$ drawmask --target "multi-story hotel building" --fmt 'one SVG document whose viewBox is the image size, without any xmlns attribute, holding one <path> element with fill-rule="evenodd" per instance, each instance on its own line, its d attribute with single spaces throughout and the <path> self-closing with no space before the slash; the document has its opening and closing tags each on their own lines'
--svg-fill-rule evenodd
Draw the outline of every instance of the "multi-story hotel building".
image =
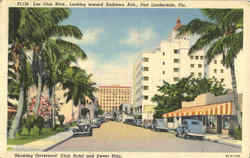
<svg viewBox="0 0 250 158">
<path fill-rule="evenodd" d="M 201 50 L 196 52 L 190 56 L 188 54 L 191 44 L 191 39 L 189 36 L 181 37 L 176 37 L 177 30 L 181 25 L 180 19 L 177 19 L 176 25 L 173 29 L 171 34 L 166 41 L 162 41 L 157 49 L 151 52 L 141 52 L 134 63 L 133 72 L 133 103 L 135 107 L 135 111 L 142 114 L 142 119 L 152 119 L 154 112 L 152 107 L 156 105 L 151 99 L 157 92 L 157 87 L 162 85 L 164 80 L 165 81 L 171 84 L 177 82 L 181 78 L 186 77 L 192 74 L 195 77 L 214 77 L 219 80 L 223 80 L 226 88 L 231 88 L 231 79 L 229 70 L 222 65 L 220 56 L 216 57 L 209 65 L 206 64 L 205 57 L 205 51 Z M 151 109 L 153 110 L 145 110 L 147 109 Z"/>
<path fill-rule="evenodd" d="M 100 86 L 98 90 L 98 101 L 99 105 L 104 112 L 109 112 L 118 111 L 121 104 L 131 104 L 131 87 L 125 86 Z"/>
</svg>

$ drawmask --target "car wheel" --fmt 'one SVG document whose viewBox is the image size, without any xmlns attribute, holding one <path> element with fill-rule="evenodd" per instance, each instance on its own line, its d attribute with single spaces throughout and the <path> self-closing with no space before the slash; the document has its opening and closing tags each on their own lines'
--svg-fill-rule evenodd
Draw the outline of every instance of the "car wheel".
<svg viewBox="0 0 250 158">
<path fill-rule="evenodd" d="M 184 137 L 186 140 L 188 137 L 188 136 L 185 132 Z"/>
</svg>

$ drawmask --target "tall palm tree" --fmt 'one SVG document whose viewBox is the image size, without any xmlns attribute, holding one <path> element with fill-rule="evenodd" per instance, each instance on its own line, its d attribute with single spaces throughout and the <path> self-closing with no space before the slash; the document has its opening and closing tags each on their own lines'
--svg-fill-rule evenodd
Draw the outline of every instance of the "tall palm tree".
<svg viewBox="0 0 250 158">
<path fill-rule="evenodd" d="M 8 75 L 13 76 L 13 78 L 9 78 L 9 87 L 10 87 L 8 96 L 11 98 L 18 98 L 18 105 L 16 114 L 14 119 L 11 125 L 11 127 L 9 135 L 10 138 L 15 138 L 17 131 L 17 130 L 19 127 L 20 121 L 24 113 L 24 109 L 27 104 L 27 93 L 28 89 L 33 83 L 31 69 L 31 64 L 25 59 L 22 59 L 22 61 L 18 67 L 18 79 L 17 76 L 11 73 Z M 19 94 L 15 93 L 15 91 L 19 92 Z M 23 51 L 21 54 L 24 55 Z M 24 56 L 20 56 L 22 57 L 24 58 Z M 14 89 L 14 93 L 13 91 Z"/>
<path fill-rule="evenodd" d="M 42 92 L 42 81 L 45 74 L 45 70 L 44 72 L 45 67 L 44 62 L 45 64 L 44 58 L 42 58 L 45 47 L 45 43 L 52 37 L 56 37 L 69 36 L 80 39 L 82 36 L 81 30 L 72 25 L 61 25 L 60 23 L 64 20 L 70 15 L 70 11 L 69 9 L 61 8 L 53 8 L 44 13 L 44 14 L 48 16 L 46 23 L 43 27 L 38 28 L 34 34 L 32 34 L 34 39 L 33 56 L 33 69 L 35 79 L 37 86 L 37 92 L 36 102 L 34 110 L 35 116 L 37 116 L 40 103 L 40 99 Z M 64 43 L 68 47 L 71 43 L 61 40 L 58 42 L 62 44 Z M 78 49 L 78 53 L 80 49 Z M 70 51 L 67 53 L 71 53 Z"/>
<path fill-rule="evenodd" d="M 74 106 L 80 106 L 80 104 L 84 104 L 86 103 L 85 98 L 87 95 L 89 98 L 93 98 L 93 92 L 96 91 L 95 84 L 95 83 L 91 81 L 91 79 L 92 75 L 88 75 L 85 70 L 82 69 L 74 66 L 75 67 L 70 67 L 66 72 L 64 76 L 64 80 L 63 87 L 65 89 L 67 89 L 67 91 L 64 95 L 67 97 L 66 102 L 72 100 Z"/>
<path fill-rule="evenodd" d="M 57 84 L 62 83 L 62 78 L 65 71 L 69 66 L 72 62 L 76 62 L 78 58 L 82 59 L 86 59 L 86 55 L 82 49 L 76 45 L 70 42 L 65 41 L 58 39 L 50 39 L 45 43 L 43 57 L 46 65 L 45 72 L 46 70 L 46 75 L 45 80 L 49 90 L 49 101 L 52 106 L 52 123 L 53 127 L 55 126 L 55 122 L 54 118 L 55 118 L 54 114 L 55 104 L 55 89 Z"/>
<path fill-rule="evenodd" d="M 202 13 L 208 18 L 208 21 L 204 21 L 200 19 L 195 19 L 191 21 L 186 25 L 183 25 L 179 30 L 178 36 L 190 34 L 194 34 L 199 35 L 198 40 L 191 47 L 189 51 L 189 55 L 197 51 L 202 49 L 206 49 L 206 57 L 208 65 L 216 56 L 221 55 L 223 56 L 222 64 L 228 68 L 230 68 L 232 81 L 232 86 L 234 98 L 234 104 L 233 109 L 236 113 L 236 117 L 233 118 L 233 125 L 234 127 L 238 125 L 241 129 L 242 123 L 242 119 L 238 101 L 238 97 L 236 77 L 235 70 L 235 60 L 238 54 L 243 48 L 243 9 L 201 9 Z"/>
<path fill-rule="evenodd" d="M 35 113 L 38 114 L 38 108 L 39 106 L 42 87 L 43 63 L 41 59 L 41 52 L 44 42 L 52 36 L 72 36 L 77 38 L 81 38 L 82 34 L 80 30 L 74 26 L 70 25 L 59 25 L 60 22 L 68 17 L 70 13 L 70 9 L 60 8 L 10 8 L 9 13 L 9 45 L 11 45 L 10 51 L 12 60 L 15 64 L 15 72 L 17 76 L 17 81 L 19 81 L 20 89 L 19 101 L 17 111 L 23 110 L 24 103 L 23 99 L 24 91 L 24 84 L 22 79 L 25 72 L 23 72 L 22 66 L 26 65 L 26 50 L 32 50 L 33 52 L 32 68 L 36 83 L 38 88 L 37 103 L 35 107 Z M 13 122 L 12 127 L 10 132 L 11 138 L 14 138 L 18 127 L 20 123 L 20 118 L 17 112 L 17 113 Z"/>
</svg>

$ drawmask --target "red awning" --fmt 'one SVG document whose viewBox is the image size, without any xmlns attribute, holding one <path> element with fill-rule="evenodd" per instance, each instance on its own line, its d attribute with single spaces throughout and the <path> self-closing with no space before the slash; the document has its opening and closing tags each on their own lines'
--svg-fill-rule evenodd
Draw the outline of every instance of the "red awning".
<svg viewBox="0 0 250 158">
<path fill-rule="evenodd" d="M 163 117 L 171 117 L 186 116 L 190 116 L 207 115 L 232 115 L 232 102 L 228 102 L 224 103 L 212 104 L 210 105 L 200 106 L 186 107 L 181 109 L 175 110 L 175 111 L 163 114 Z"/>
</svg>

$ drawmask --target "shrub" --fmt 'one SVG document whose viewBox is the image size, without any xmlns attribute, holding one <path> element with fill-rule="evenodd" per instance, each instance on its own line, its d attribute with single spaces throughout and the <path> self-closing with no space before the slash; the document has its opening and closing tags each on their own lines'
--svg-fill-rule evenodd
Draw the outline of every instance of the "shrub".
<svg viewBox="0 0 250 158">
<path fill-rule="evenodd" d="M 39 130 L 39 135 L 41 135 L 42 127 L 43 129 L 45 121 L 44 118 L 41 116 L 40 116 L 36 119 L 35 123 Z"/>
<path fill-rule="evenodd" d="M 230 135 L 234 138 L 240 140 L 242 140 L 242 129 L 238 127 L 239 128 L 235 128 L 231 130 Z"/>
<path fill-rule="evenodd" d="M 65 116 L 63 115 L 58 115 L 58 119 L 60 123 L 61 126 L 63 126 L 63 123 L 65 119 Z"/>
</svg>

